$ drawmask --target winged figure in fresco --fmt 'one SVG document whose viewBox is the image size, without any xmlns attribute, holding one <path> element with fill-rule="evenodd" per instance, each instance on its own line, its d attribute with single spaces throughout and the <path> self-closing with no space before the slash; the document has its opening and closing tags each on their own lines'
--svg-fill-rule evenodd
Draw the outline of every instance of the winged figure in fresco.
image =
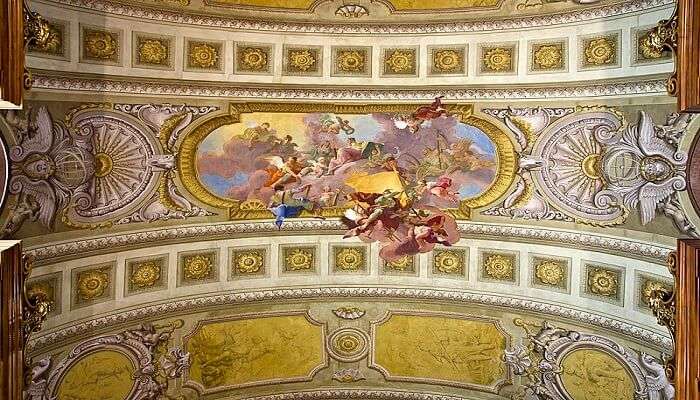
<svg viewBox="0 0 700 400">
<path fill-rule="evenodd" d="M 90 152 L 91 146 L 88 137 L 73 138 L 64 125 L 54 122 L 46 107 L 40 107 L 29 121 L 27 132 L 20 144 L 10 149 L 10 158 L 12 162 L 12 176 L 9 187 L 12 194 L 18 195 L 21 204 L 27 205 L 38 204 L 35 215 L 26 215 L 32 219 L 36 218 L 46 228 L 53 229 L 56 214 L 67 206 L 72 192 L 82 186 L 87 185 L 94 172 L 94 161 Z M 19 227 L 11 227 L 15 232 Z"/>
<path fill-rule="evenodd" d="M 603 162 L 608 176 L 612 178 L 611 189 L 621 195 L 624 203 L 627 207 L 632 208 L 639 206 L 641 214 L 641 221 L 644 226 L 655 218 L 657 208 L 666 200 L 676 192 L 685 189 L 686 185 L 685 174 L 685 163 L 688 156 L 679 151 L 657 134 L 657 128 L 647 113 L 640 111 L 639 122 L 635 125 L 630 125 L 622 134 L 620 141 L 611 146 Z"/>
<path fill-rule="evenodd" d="M 422 106 L 418 107 L 411 115 L 399 115 L 394 121 L 395 126 L 399 129 L 404 129 L 408 128 L 411 133 L 416 133 L 425 122 L 447 115 L 447 110 L 443 107 L 442 100 L 443 96 L 437 96 L 430 105 Z"/>
</svg>

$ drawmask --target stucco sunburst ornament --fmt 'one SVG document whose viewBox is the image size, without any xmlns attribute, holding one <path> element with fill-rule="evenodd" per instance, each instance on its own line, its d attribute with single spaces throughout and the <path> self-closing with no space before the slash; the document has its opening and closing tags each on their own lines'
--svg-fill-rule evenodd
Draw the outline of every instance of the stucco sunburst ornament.
<svg viewBox="0 0 700 400">
<path fill-rule="evenodd" d="M 168 58 L 168 48 L 162 41 L 154 39 L 147 39 L 140 42 L 138 51 L 139 59 L 142 63 L 153 64 L 163 64 Z"/>
<path fill-rule="evenodd" d="M 613 297 L 617 296 L 619 288 L 618 276 L 614 272 L 600 268 L 594 268 L 589 273 L 588 280 L 589 290 L 593 293 L 602 296 L 609 297 Z"/>
<path fill-rule="evenodd" d="M 295 69 L 302 71 L 307 71 L 312 68 L 316 64 L 316 60 L 313 54 L 308 50 L 301 50 L 297 51 L 290 51 L 289 56 L 289 64 Z"/>
<path fill-rule="evenodd" d="M 534 61 L 537 66 L 542 69 L 551 69 L 560 68 L 563 60 L 562 51 L 560 47 L 553 45 L 541 45 L 534 54 Z"/>
<path fill-rule="evenodd" d="M 484 263 L 484 271 L 487 276 L 496 279 L 512 279 L 514 275 L 514 266 L 511 258 L 498 254 L 494 254 L 487 257 Z"/>
<path fill-rule="evenodd" d="M 453 50 L 441 50 L 435 52 L 433 58 L 433 63 L 435 70 L 442 72 L 453 72 L 460 71 L 462 67 L 462 57 L 459 51 Z"/>
<path fill-rule="evenodd" d="M 91 300 L 102 296 L 109 285 L 109 275 L 103 270 L 92 270 L 88 271 L 80 272 L 77 277 L 77 294 L 81 300 Z"/>
<path fill-rule="evenodd" d="M 88 57 L 99 59 L 109 59 L 114 57 L 118 50 L 118 42 L 110 32 L 91 30 L 85 31 L 84 40 L 84 46 Z"/>
<path fill-rule="evenodd" d="M 358 18 L 369 15 L 369 11 L 364 7 L 360 5 L 348 4 L 350 5 L 344 5 L 340 7 L 335 11 L 335 15 L 340 16 L 347 18 Z"/>
<path fill-rule="evenodd" d="M 356 50 L 349 50 L 345 51 L 340 51 L 336 58 L 336 62 L 338 70 L 346 72 L 359 72 L 364 71 L 365 65 L 365 56 L 360 51 Z"/>
<path fill-rule="evenodd" d="M 588 64 L 599 65 L 611 64 L 615 62 L 616 50 L 616 45 L 614 41 L 609 38 L 598 38 L 590 41 L 585 49 L 586 60 Z"/>
<path fill-rule="evenodd" d="M 268 61 L 268 56 L 266 52 L 261 48 L 249 47 L 241 50 L 239 61 L 240 65 L 246 70 L 255 71 L 262 71 L 267 69 Z"/>
<path fill-rule="evenodd" d="M 189 56 L 190 64 L 195 67 L 202 68 L 210 68 L 215 66 L 219 58 L 219 56 L 216 48 L 212 46 L 205 43 L 200 43 L 196 44 L 192 44 L 190 49 Z"/>
<path fill-rule="evenodd" d="M 511 50 L 499 47 L 488 50 L 483 57 L 483 63 L 487 70 L 494 71 L 507 71 L 511 69 L 512 63 L 512 54 Z"/>
<path fill-rule="evenodd" d="M 412 73 L 414 69 L 414 65 L 415 56 L 413 51 L 407 50 L 393 50 L 388 56 L 385 61 L 389 69 L 394 73 Z"/>
<path fill-rule="evenodd" d="M 137 264 L 134 268 L 129 280 L 133 286 L 141 289 L 151 287 L 160 279 L 161 273 L 160 266 L 154 261 L 148 261 Z"/>
</svg>

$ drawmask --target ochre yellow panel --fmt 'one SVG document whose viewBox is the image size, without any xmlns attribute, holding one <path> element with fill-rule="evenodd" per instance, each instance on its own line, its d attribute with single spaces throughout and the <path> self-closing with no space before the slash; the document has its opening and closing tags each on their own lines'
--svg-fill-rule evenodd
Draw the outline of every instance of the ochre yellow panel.
<svg viewBox="0 0 700 400">
<path fill-rule="evenodd" d="M 435 0 L 427 2 L 423 0 L 394 0 L 387 2 L 392 4 L 394 9 L 401 11 L 440 10 L 451 9 L 490 8 L 499 5 L 499 0 Z M 219 0 L 216 2 L 228 5 L 250 7 L 265 9 L 271 9 L 278 8 L 294 10 L 309 10 L 316 1 L 310 0 Z"/>
<path fill-rule="evenodd" d="M 560 364 L 563 369 L 562 378 L 564 388 L 574 400 L 627 400 L 635 398 L 634 394 L 635 390 L 632 378 L 627 370 L 619 361 L 610 355 L 598 350 L 586 349 L 572 351 Z"/>
<path fill-rule="evenodd" d="M 470 320 L 439 316 L 392 315 L 389 320 L 376 327 L 374 363 L 386 370 L 390 377 L 406 377 L 447 381 L 463 384 L 480 385 L 486 386 L 493 385 L 505 377 L 506 368 L 501 360 L 506 346 L 506 339 L 493 323 L 479 320 Z"/>
<path fill-rule="evenodd" d="M 308 376 L 318 367 L 325 364 L 322 327 L 312 324 L 302 315 L 286 315 L 217 322 L 202 326 L 187 342 L 186 348 L 191 355 L 191 364 L 189 379 L 200 384 L 205 388 L 241 385 L 262 381 L 295 379 Z"/>
<path fill-rule="evenodd" d="M 78 361 L 65 373 L 58 386 L 57 393 L 57 400 L 125 400 L 134 386 L 134 378 L 135 368 L 130 358 L 118 351 L 105 350 L 89 354 Z"/>
<path fill-rule="evenodd" d="M 489 8 L 497 6 L 500 2 L 497 0 L 433 0 L 429 1 L 419 0 L 392 0 L 391 2 L 396 10 L 403 11 L 437 10 L 452 9 L 479 8 Z"/>
</svg>

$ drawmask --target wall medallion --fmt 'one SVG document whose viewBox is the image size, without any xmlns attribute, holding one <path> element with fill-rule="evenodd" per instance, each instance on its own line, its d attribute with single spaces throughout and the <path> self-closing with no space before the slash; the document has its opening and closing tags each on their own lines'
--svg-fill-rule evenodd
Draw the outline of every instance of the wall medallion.
<svg viewBox="0 0 700 400">
<path fill-rule="evenodd" d="M 326 347 L 331 357 L 342 362 L 352 362 L 360 360 L 368 355 L 370 342 L 369 337 L 366 333 L 358 329 L 352 328 L 341 328 L 328 335 Z"/>
</svg>

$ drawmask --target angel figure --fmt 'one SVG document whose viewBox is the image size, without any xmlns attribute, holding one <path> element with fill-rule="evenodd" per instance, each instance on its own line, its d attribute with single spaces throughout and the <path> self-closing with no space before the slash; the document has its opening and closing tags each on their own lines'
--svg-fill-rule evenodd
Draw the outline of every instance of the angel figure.
<svg viewBox="0 0 700 400">
<path fill-rule="evenodd" d="M 426 188 L 429 193 L 435 196 L 445 200 L 451 201 L 456 203 L 459 202 L 459 192 L 451 191 L 450 189 L 452 185 L 452 179 L 448 177 L 442 176 L 436 181 L 426 182 L 424 183 Z"/>
<path fill-rule="evenodd" d="M 278 185 L 284 185 L 290 183 L 301 181 L 301 175 L 300 174 L 304 168 L 304 164 L 299 161 L 298 157 L 294 156 L 289 157 L 285 163 L 280 156 L 269 156 L 264 159 L 270 164 L 266 170 L 269 176 L 267 181 L 264 186 L 270 187 L 274 187 Z"/>
<path fill-rule="evenodd" d="M 12 162 L 12 177 L 9 183 L 10 193 L 17 195 L 21 198 L 20 216 L 14 222 L 18 223 L 36 218 L 40 224 L 52 230 L 56 215 L 67 206 L 72 194 L 78 191 L 84 192 L 95 173 L 93 155 L 89 152 L 91 135 L 84 135 L 74 140 L 65 126 L 59 123 L 54 123 L 46 107 L 40 107 L 34 115 L 34 120 L 30 122 L 30 129 L 20 144 L 10 149 L 10 158 Z M 13 231 L 19 227 L 11 227 Z"/>
<path fill-rule="evenodd" d="M 430 105 L 418 107 L 411 115 L 399 115 L 394 121 L 395 126 L 399 129 L 404 129 L 408 128 L 411 133 L 417 133 L 420 127 L 424 126 L 425 122 L 447 115 L 447 110 L 443 107 L 441 99 L 445 96 L 437 96 Z"/>
<path fill-rule="evenodd" d="M 641 214 L 641 224 L 645 225 L 655 218 L 658 206 L 676 192 L 686 188 L 685 171 L 686 154 L 680 152 L 664 139 L 657 135 L 657 128 L 649 115 L 641 110 L 638 124 L 629 126 L 622 134 L 619 142 L 611 144 L 605 160 L 605 171 L 611 181 L 610 192 L 620 196 L 624 205 L 630 208 L 639 206 Z M 631 178 L 623 176 L 629 171 L 618 171 L 620 165 L 634 165 Z M 632 162 L 623 162 L 625 159 Z"/>
</svg>

